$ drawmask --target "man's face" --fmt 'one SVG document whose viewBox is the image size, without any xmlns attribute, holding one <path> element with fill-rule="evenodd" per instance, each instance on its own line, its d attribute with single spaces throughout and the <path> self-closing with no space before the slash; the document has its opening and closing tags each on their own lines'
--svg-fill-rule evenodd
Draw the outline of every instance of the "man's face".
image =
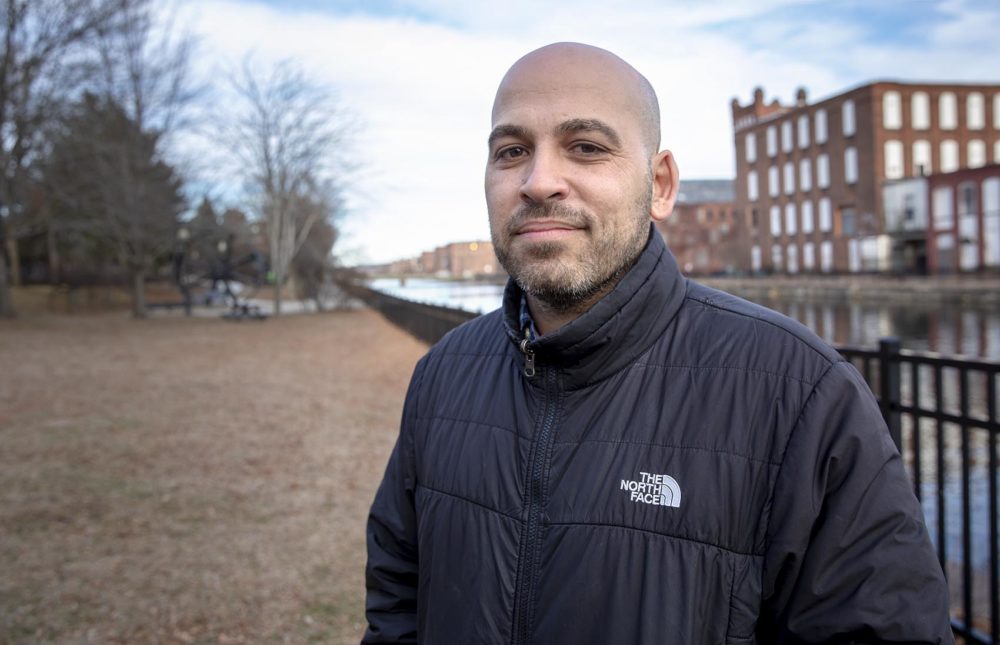
<svg viewBox="0 0 1000 645">
<path fill-rule="evenodd" d="M 649 151 L 644 143 L 640 120 L 626 82 L 575 61 L 570 66 L 557 59 L 516 65 L 502 83 L 494 107 L 485 185 L 492 239 L 500 262 L 526 292 L 556 309 L 569 310 L 609 290 L 640 254 L 647 240 L 652 190 Z"/>
</svg>

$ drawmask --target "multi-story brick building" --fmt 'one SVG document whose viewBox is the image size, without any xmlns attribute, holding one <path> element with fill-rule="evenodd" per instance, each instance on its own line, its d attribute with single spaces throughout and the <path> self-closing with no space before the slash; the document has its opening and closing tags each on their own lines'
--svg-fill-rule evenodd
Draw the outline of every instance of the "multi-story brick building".
<svg viewBox="0 0 1000 645">
<path fill-rule="evenodd" d="M 1000 269 L 1000 165 L 995 165 L 934 175 L 927 178 L 928 201 L 930 208 L 927 232 L 927 257 L 929 271 L 936 273 L 968 272 Z"/>
<path fill-rule="evenodd" d="M 984 166 L 991 161 L 1000 163 L 1000 85 L 904 83 L 883 81 L 866 84 L 813 104 L 807 103 L 805 90 L 798 90 L 795 104 L 765 103 L 763 89 L 755 89 L 753 102 L 743 107 L 735 98 L 732 103 L 736 150 L 735 204 L 743 217 L 745 248 L 739 265 L 743 270 L 771 272 L 845 272 L 890 270 L 892 264 L 890 239 L 885 235 L 881 185 L 887 180 Z"/>
<path fill-rule="evenodd" d="M 733 180 L 682 180 L 678 197 L 672 214 L 665 220 L 657 224 L 657 228 L 669 246 L 683 272 L 690 275 L 709 275 L 735 272 L 741 247 L 736 215 L 733 202 Z"/>
</svg>

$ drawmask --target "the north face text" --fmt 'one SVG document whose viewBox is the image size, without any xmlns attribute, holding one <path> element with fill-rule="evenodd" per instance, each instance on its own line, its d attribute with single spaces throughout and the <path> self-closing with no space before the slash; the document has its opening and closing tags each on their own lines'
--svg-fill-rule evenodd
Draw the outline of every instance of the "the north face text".
<svg viewBox="0 0 1000 645">
<path fill-rule="evenodd" d="M 681 493 L 680 488 L 675 479 L 668 475 L 639 472 L 639 480 L 621 480 L 621 490 L 629 493 L 632 502 L 663 506 L 680 507 Z"/>
</svg>

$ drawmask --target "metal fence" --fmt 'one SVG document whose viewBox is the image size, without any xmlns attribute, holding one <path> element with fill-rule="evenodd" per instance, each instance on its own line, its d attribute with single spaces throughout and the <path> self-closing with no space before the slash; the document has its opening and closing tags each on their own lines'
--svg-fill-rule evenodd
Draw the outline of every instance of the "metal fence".
<svg viewBox="0 0 1000 645">
<path fill-rule="evenodd" d="M 905 460 L 934 541 L 939 560 L 948 577 L 952 598 L 953 631 L 968 643 L 1000 643 L 1000 591 L 998 587 L 1000 537 L 998 533 L 998 466 L 997 443 L 1000 432 L 997 407 L 1000 363 L 901 350 L 898 339 L 882 339 L 878 350 L 838 346 L 839 352 L 856 365 L 877 396 L 889 429 Z"/>
<path fill-rule="evenodd" d="M 1000 363 L 901 350 L 898 339 L 886 338 L 877 349 L 840 346 L 836 349 L 859 369 L 877 397 L 892 436 L 905 461 L 926 518 L 939 560 L 948 578 L 952 599 L 953 632 L 967 643 L 1000 645 L 1000 592 L 998 588 L 998 545 L 998 438 L 997 385 Z M 387 319 L 428 343 L 434 344 L 452 328 L 479 315 L 468 311 L 412 302 L 355 285 L 344 287 L 353 295 L 382 313 Z"/>
</svg>

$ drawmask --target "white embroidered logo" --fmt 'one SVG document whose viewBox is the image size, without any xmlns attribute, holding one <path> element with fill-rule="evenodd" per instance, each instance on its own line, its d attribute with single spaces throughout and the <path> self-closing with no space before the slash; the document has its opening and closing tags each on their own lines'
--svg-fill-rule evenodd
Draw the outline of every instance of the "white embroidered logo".
<svg viewBox="0 0 1000 645">
<path fill-rule="evenodd" d="M 621 479 L 621 490 L 629 492 L 631 501 L 655 505 L 679 508 L 681 500 L 681 490 L 676 480 L 669 475 L 640 472 L 639 481 Z"/>
</svg>

